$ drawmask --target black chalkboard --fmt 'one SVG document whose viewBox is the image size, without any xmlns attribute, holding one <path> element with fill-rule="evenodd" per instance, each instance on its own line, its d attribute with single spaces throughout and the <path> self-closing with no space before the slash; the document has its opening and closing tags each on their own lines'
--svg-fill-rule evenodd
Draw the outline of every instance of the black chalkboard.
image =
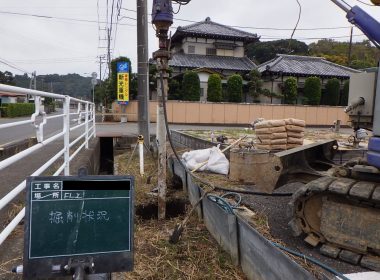
<svg viewBox="0 0 380 280">
<path fill-rule="evenodd" d="M 64 268 L 67 263 L 94 262 L 94 273 L 101 273 L 132 270 L 133 266 L 133 177 L 127 176 L 85 176 L 83 177 L 28 177 L 27 182 L 27 195 L 24 256 L 24 278 L 29 279 L 64 275 L 68 273 Z"/>
</svg>

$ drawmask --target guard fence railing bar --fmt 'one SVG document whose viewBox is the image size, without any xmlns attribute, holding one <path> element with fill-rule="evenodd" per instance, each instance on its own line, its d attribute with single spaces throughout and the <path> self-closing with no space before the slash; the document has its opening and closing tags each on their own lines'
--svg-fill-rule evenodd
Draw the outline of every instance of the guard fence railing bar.
<svg viewBox="0 0 380 280">
<path fill-rule="evenodd" d="M 0 92 L 24 95 L 27 101 L 29 97 L 33 97 L 35 106 L 35 111 L 29 120 L 24 120 L 0 124 L 0 132 L 6 128 L 16 127 L 27 124 L 31 124 L 34 127 L 37 144 L 17 153 L 10 157 L 0 161 L 0 172 L 11 165 L 42 149 L 47 145 L 63 138 L 63 144 L 61 149 L 45 163 L 31 174 L 25 174 L 25 176 L 36 176 L 40 175 L 50 167 L 58 160 L 63 158 L 63 162 L 54 173 L 54 177 L 62 173 L 66 176 L 70 175 L 70 163 L 81 150 L 89 148 L 89 142 L 95 135 L 95 107 L 94 103 L 64 95 L 22 88 L 0 84 Z M 0 199 L 0 211 L 5 207 L 25 189 L 26 185 L 26 179 L 20 183 L 6 195 Z M 25 216 L 25 208 L 23 208 L 11 222 L 6 227 L 0 234 L 0 246 Z M 63 109 L 60 113 L 49 116 L 45 113 L 42 103 L 42 98 L 50 98 L 63 105 Z M 62 118 L 63 127 L 45 139 L 44 132 L 44 128 L 49 121 L 58 118 Z M 84 129 L 83 133 L 76 137 L 72 136 L 71 132 Z M 77 148 L 71 153 L 72 148 Z"/>
</svg>

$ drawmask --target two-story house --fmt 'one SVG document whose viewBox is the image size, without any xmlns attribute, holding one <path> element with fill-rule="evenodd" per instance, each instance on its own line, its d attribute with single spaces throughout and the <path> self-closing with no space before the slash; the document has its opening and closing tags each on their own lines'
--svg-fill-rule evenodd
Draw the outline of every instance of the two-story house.
<svg viewBox="0 0 380 280">
<path fill-rule="evenodd" d="M 249 72 L 257 66 L 245 55 L 245 48 L 247 44 L 258 41 L 259 37 L 255 34 L 250 33 L 214 22 L 208 17 L 203 21 L 182 27 L 178 27 L 172 38 L 172 57 L 168 64 L 173 70 L 173 76 L 183 75 L 187 70 L 192 70 L 197 72 L 199 76 L 201 84 L 201 101 L 207 101 L 207 83 L 209 75 L 213 73 L 218 73 L 222 78 L 222 83 L 226 83 L 228 76 L 237 73 L 243 75 Z"/>
</svg>

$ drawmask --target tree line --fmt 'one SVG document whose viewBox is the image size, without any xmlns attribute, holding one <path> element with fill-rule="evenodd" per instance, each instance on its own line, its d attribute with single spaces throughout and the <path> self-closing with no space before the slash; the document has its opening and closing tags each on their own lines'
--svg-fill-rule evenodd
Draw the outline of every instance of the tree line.
<svg viewBox="0 0 380 280">
<path fill-rule="evenodd" d="M 349 52 L 350 44 L 349 42 L 341 42 L 330 39 L 324 39 L 307 45 L 306 43 L 293 39 L 291 40 L 279 40 L 263 42 L 256 42 L 247 46 L 247 56 L 252 60 L 258 64 L 260 64 L 270 60 L 276 57 L 276 54 L 285 54 L 323 57 L 327 60 L 338 64 L 356 69 L 361 69 L 365 68 L 376 67 L 380 57 L 380 51 L 374 46 L 372 46 L 369 40 L 364 40 L 360 42 L 353 42 L 351 46 L 351 53 Z"/>
</svg>

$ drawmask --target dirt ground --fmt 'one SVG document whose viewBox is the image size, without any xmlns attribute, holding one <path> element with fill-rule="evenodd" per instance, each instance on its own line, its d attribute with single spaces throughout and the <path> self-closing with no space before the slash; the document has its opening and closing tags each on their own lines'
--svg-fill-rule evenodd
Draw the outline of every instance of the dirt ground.
<svg viewBox="0 0 380 280">
<path fill-rule="evenodd" d="M 262 217 L 266 217 L 267 227 L 262 227 L 258 230 L 269 239 L 280 241 L 284 245 L 296 251 L 316 259 L 328 265 L 342 273 L 349 273 L 365 271 L 367 270 L 359 266 L 352 265 L 342 261 L 329 258 L 324 256 L 319 253 L 319 248 L 314 248 L 306 244 L 301 237 L 293 237 L 291 230 L 288 225 L 290 219 L 287 215 L 287 205 L 291 197 L 271 197 L 247 195 L 242 195 L 242 204 L 256 212 Z M 330 139 L 334 139 L 338 141 L 340 148 L 346 149 L 350 149 L 349 137 L 353 134 L 351 129 L 343 129 L 339 134 L 329 129 L 325 128 L 314 129 L 308 128 L 305 132 L 304 145 L 321 140 Z M 251 142 L 255 143 L 256 139 L 254 131 L 249 129 L 237 129 L 227 130 L 213 131 L 214 135 L 225 135 L 228 139 L 228 143 L 232 143 L 235 140 L 247 135 L 245 142 Z M 234 183 L 225 176 L 199 172 L 198 175 L 204 179 L 210 181 L 216 185 L 234 188 L 238 187 L 249 190 L 255 191 L 254 186 L 242 186 L 238 183 Z M 276 192 L 294 192 L 303 185 L 300 183 L 294 183 L 279 188 Z M 210 140 L 210 131 L 183 131 L 186 133 L 206 140 Z M 367 144 L 367 140 L 360 143 L 360 148 L 365 148 Z"/>
</svg>

